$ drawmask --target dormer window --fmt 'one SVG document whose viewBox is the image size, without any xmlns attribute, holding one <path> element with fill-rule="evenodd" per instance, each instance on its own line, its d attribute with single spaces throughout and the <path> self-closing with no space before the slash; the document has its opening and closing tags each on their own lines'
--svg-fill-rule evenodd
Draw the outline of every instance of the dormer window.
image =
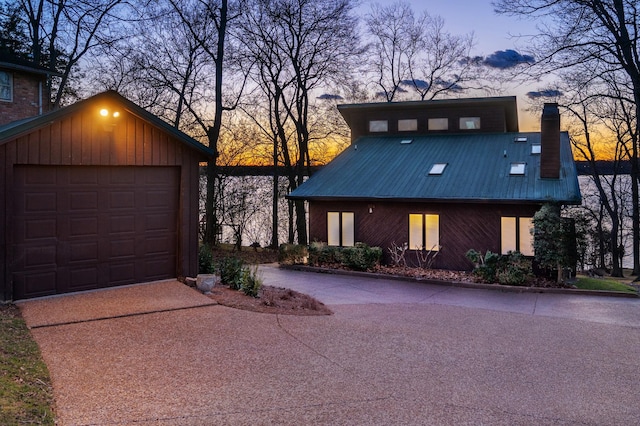
<svg viewBox="0 0 640 426">
<path fill-rule="evenodd" d="M 434 164 L 433 164 L 429 172 L 429 175 L 442 175 L 447 165 L 447 163 L 436 163 Z"/>
<path fill-rule="evenodd" d="M 510 171 L 510 175 L 524 175 L 525 173 L 526 163 L 522 162 L 519 162 L 515 163 L 511 163 Z"/>
<path fill-rule="evenodd" d="M 448 118 L 429 118 L 428 121 L 428 130 L 431 131 L 441 131 L 448 130 Z"/>
<path fill-rule="evenodd" d="M 460 130 L 476 130 L 481 128 L 480 117 L 461 117 L 459 120 L 459 126 Z"/>
<path fill-rule="evenodd" d="M 0 101 L 12 101 L 12 75 L 8 72 L 4 71 L 0 71 Z"/>
<path fill-rule="evenodd" d="M 417 119 L 400 119 L 402 120 L 398 120 L 398 131 L 402 132 L 407 131 L 417 131 L 418 127 Z"/>
<path fill-rule="evenodd" d="M 370 121 L 369 122 L 369 132 L 373 133 L 377 133 L 388 132 L 388 120 L 372 120 Z"/>
</svg>

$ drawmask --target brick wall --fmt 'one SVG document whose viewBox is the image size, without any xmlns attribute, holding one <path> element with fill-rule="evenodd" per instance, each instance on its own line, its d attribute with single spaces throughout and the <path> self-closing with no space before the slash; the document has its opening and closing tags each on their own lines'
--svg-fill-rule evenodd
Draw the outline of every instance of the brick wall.
<svg viewBox="0 0 640 426">
<path fill-rule="evenodd" d="M 24 74 L 13 72 L 13 101 L 4 101 L 0 100 L 0 125 L 14 121 L 35 116 L 39 114 L 39 82 L 42 82 L 43 87 L 43 91 L 46 90 L 45 78 L 36 75 Z M 43 112 L 48 111 L 47 97 L 43 93 Z"/>
</svg>

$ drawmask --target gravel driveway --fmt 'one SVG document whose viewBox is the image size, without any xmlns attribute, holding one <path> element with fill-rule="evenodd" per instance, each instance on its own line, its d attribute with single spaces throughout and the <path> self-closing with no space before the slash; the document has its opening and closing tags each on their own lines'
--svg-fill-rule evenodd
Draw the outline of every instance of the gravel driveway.
<svg viewBox="0 0 640 426">
<path fill-rule="evenodd" d="M 372 425 L 442 425 L 455 424 L 554 425 L 561 424 L 626 425 L 638 423 L 640 409 L 635 402 L 640 391 L 640 375 L 636 359 L 640 349 L 640 323 L 632 313 L 640 311 L 638 301 L 620 300 L 617 311 L 604 301 L 584 302 L 565 295 L 548 302 L 537 300 L 543 313 L 529 312 L 530 294 L 508 295 L 513 306 L 503 297 L 480 289 L 462 294 L 442 289 L 404 287 L 412 296 L 404 301 L 351 301 L 329 304 L 335 315 L 307 317 L 261 314 L 210 305 L 206 297 L 174 281 L 26 302 L 20 304 L 52 375 L 59 425 L 267 425 L 271 424 Z M 344 282 L 338 277 L 306 276 L 327 286 L 337 283 L 380 298 L 381 283 L 356 278 Z M 578 306 L 583 313 L 586 302 L 599 309 L 590 320 L 586 313 L 569 317 L 556 316 L 558 306 Z M 283 280 L 302 282 L 299 273 L 266 270 L 265 279 L 268 284 Z M 630 312 L 631 324 L 605 318 L 611 311 Z M 73 311 L 81 313 L 75 321 Z"/>
</svg>

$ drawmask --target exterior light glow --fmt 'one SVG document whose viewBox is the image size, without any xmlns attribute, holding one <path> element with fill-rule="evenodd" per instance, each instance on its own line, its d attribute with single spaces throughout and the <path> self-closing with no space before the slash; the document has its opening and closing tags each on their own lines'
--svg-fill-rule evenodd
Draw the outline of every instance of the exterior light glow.
<svg viewBox="0 0 640 426">
<path fill-rule="evenodd" d="M 106 109 L 101 109 L 100 111 L 100 115 L 104 117 L 107 117 L 109 115 L 109 111 Z"/>
<path fill-rule="evenodd" d="M 114 119 L 115 118 L 118 118 L 120 115 L 119 111 L 115 111 L 113 114 Z"/>
</svg>

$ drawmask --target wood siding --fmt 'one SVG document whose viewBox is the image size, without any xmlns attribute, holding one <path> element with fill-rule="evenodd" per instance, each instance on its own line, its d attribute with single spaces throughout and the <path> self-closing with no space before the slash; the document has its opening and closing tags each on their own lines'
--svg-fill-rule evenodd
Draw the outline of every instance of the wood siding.
<svg viewBox="0 0 640 426">
<path fill-rule="evenodd" d="M 441 249 L 433 267 L 442 269 L 457 270 L 469 270 L 473 267 L 464 254 L 469 250 L 500 252 L 500 218 L 504 216 L 532 217 L 540 206 L 528 204 L 523 205 L 511 204 L 419 203 L 367 202 L 325 202 L 311 201 L 309 207 L 310 241 L 327 241 L 327 211 L 341 211 L 355 212 L 355 241 L 383 248 L 385 263 L 390 261 L 388 248 L 394 243 L 399 246 L 408 241 L 409 227 L 409 214 L 439 214 L 439 232 Z M 415 256 L 409 252 L 406 259 L 410 261 Z"/>
<path fill-rule="evenodd" d="M 207 161 L 201 154 L 177 139 L 129 112 L 120 109 L 121 116 L 116 119 L 104 119 L 99 116 L 99 108 L 94 104 L 89 104 L 87 109 L 67 115 L 45 126 L 0 144 L 0 187 L 2 191 L 0 198 L 0 220 L 3 225 L 0 230 L 0 256 L 3 260 L 0 264 L 0 288 L 3 292 L 1 300 L 12 300 L 11 268 L 10 264 L 12 243 L 6 230 L 12 226 L 11 218 L 6 211 L 12 211 L 12 189 L 14 185 L 14 165 L 115 166 L 176 166 L 180 168 L 177 259 L 176 269 L 178 276 L 196 276 L 198 265 L 198 219 L 199 161 Z"/>
<path fill-rule="evenodd" d="M 411 109 L 392 109 L 385 111 L 364 111 L 352 112 L 350 117 L 351 137 L 352 142 L 362 136 L 393 134 L 398 135 L 458 133 L 489 133 L 506 131 L 506 118 L 504 109 L 496 106 L 466 106 L 462 107 L 447 107 L 436 110 L 428 109 L 423 110 Z M 481 117 L 481 128 L 477 130 L 460 130 L 458 119 L 462 117 Z M 445 131 L 428 131 L 428 118 L 447 118 L 449 129 Z M 416 131 L 410 132 L 398 132 L 398 123 L 399 119 L 416 119 L 418 126 Z M 388 120 L 388 132 L 381 132 L 371 133 L 368 126 L 370 120 Z"/>
</svg>

